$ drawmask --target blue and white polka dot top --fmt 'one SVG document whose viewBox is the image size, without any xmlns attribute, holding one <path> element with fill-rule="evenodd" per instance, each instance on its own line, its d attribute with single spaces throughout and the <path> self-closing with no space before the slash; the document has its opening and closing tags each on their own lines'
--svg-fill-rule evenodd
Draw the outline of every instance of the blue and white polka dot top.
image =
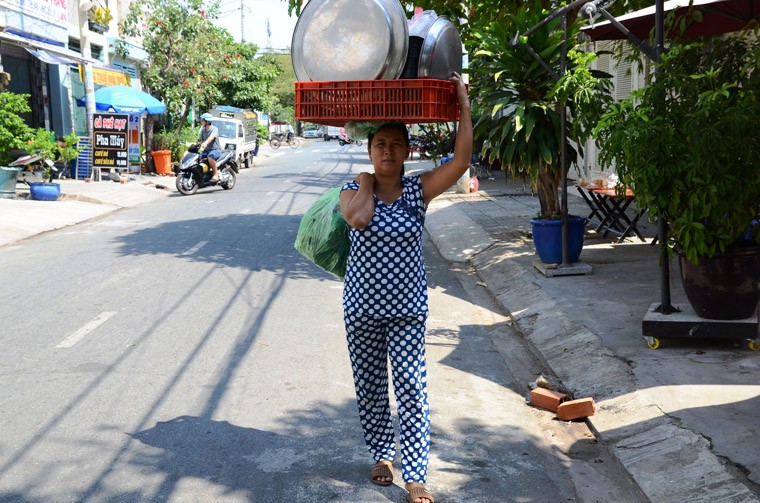
<svg viewBox="0 0 760 503">
<path fill-rule="evenodd" d="M 349 227 L 349 236 L 351 244 L 344 281 L 343 308 L 347 311 L 378 317 L 410 316 L 428 313 L 428 298 L 425 268 L 423 258 L 423 234 L 426 209 L 424 203 L 420 175 L 402 177 L 403 190 L 400 198 L 388 206 L 376 197 L 374 214 L 368 226 L 362 230 Z M 344 184 L 341 190 L 358 190 L 358 184 L 354 181 Z"/>
</svg>

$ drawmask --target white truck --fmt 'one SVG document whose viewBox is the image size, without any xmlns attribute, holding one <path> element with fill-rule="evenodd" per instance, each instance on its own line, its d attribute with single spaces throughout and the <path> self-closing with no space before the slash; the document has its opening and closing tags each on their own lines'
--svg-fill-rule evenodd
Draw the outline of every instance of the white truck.
<svg viewBox="0 0 760 503">
<path fill-rule="evenodd" d="M 335 126 L 323 126 L 323 137 L 324 141 L 328 141 L 332 139 L 340 140 L 343 128 Z"/>
<path fill-rule="evenodd" d="M 218 106 L 209 111 L 214 117 L 212 124 L 218 128 L 221 149 L 234 150 L 237 163 L 240 168 L 253 168 L 253 158 L 256 152 L 257 136 L 258 114 L 250 110 L 227 106 Z"/>
</svg>

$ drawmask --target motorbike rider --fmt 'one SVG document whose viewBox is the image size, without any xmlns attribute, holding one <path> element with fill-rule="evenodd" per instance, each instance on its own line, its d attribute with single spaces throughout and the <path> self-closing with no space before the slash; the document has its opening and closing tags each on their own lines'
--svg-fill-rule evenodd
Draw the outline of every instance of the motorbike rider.
<svg viewBox="0 0 760 503">
<path fill-rule="evenodd" d="M 211 183 L 218 182 L 217 160 L 221 154 L 221 146 L 219 140 L 219 135 L 218 128 L 212 125 L 213 116 L 207 112 L 200 116 L 202 126 L 200 130 L 199 137 L 200 149 L 202 154 L 202 158 L 206 158 L 210 168 L 212 169 L 212 178 L 208 181 Z"/>
</svg>

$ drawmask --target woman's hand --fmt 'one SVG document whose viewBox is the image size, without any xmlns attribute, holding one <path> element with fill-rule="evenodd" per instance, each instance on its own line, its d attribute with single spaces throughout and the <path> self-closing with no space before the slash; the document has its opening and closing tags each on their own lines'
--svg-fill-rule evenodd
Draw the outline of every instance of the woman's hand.
<svg viewBox="0 0 760 503">
<path fill-rule="evenodd" d="M 367 172 L 362 172 L 355 178 L 355 182 L 357 182 L 360 186 L 366 186 L 373 187 L 375 182 L 375 174 Z"/>
<path fill-rule="evenodd" d="M 471 160 L 472 153 L 473 131 L 470 110 L 470 103 L 466 87 L 459 73 L 453 72 L 450 80 L 453 84 L 455 89 L 459 106 L 459 122 L 457 130 L 456 145 L 453 160 L 437 168 L 422 175 L 423 196 L 426 205 L 434 198 L 450 188 L 469 167 Z"/>
<path fill-rule="evenodd" d="M 449 80 L 454 84 L 457 95 L 457 100 L 460 106 L 460 108 L 463 107 L 469 108 L 470 106 L 469 98 L 467 93 L 467 89 L 463 81 L 461 76 L 456 72 L 452 72 L 452 76 Z"/>
<path fill-rule="evenodd" d="M 362 172 L 355 178 L 355 182 L 359 184 L 359 190 L 344 190 L 340 196 L 340 205 L 343 216 L 348 225 L 357 229 L 363 229 L 369 224 L 374 214 L 374 191 L 375 175 L 367 172 Z"/>
</svg>

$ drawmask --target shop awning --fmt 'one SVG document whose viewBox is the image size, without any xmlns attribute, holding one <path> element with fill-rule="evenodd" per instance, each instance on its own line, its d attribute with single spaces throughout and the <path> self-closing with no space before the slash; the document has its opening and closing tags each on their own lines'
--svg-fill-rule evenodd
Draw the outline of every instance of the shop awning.
<svg viewBox="0 0 760 503">
<path fill-rule="evenodd" d="M 82 63 L 87 62 L 97 66 L 103 66 L 102 62 L 97 60 L 84 58 L 81 54 L 64 47 L 48 44 L 40 41 L 10 33 L 4 31 L 0 31 L 0 42 L 8 42 L 26 49 L 41 49 L 50 54 L 76 62 Z"/>
<path fill-rule="evenodd" d="M 56 55 L 47 51 L 43 49 L 37 49 L 25 48 L 29 53 L 33 55 L 41 61 L 48 64 L 63 65 L 72 66 L 76 66 L 79 64 L 75 61 L 65 57 Z"/>
</svg>

